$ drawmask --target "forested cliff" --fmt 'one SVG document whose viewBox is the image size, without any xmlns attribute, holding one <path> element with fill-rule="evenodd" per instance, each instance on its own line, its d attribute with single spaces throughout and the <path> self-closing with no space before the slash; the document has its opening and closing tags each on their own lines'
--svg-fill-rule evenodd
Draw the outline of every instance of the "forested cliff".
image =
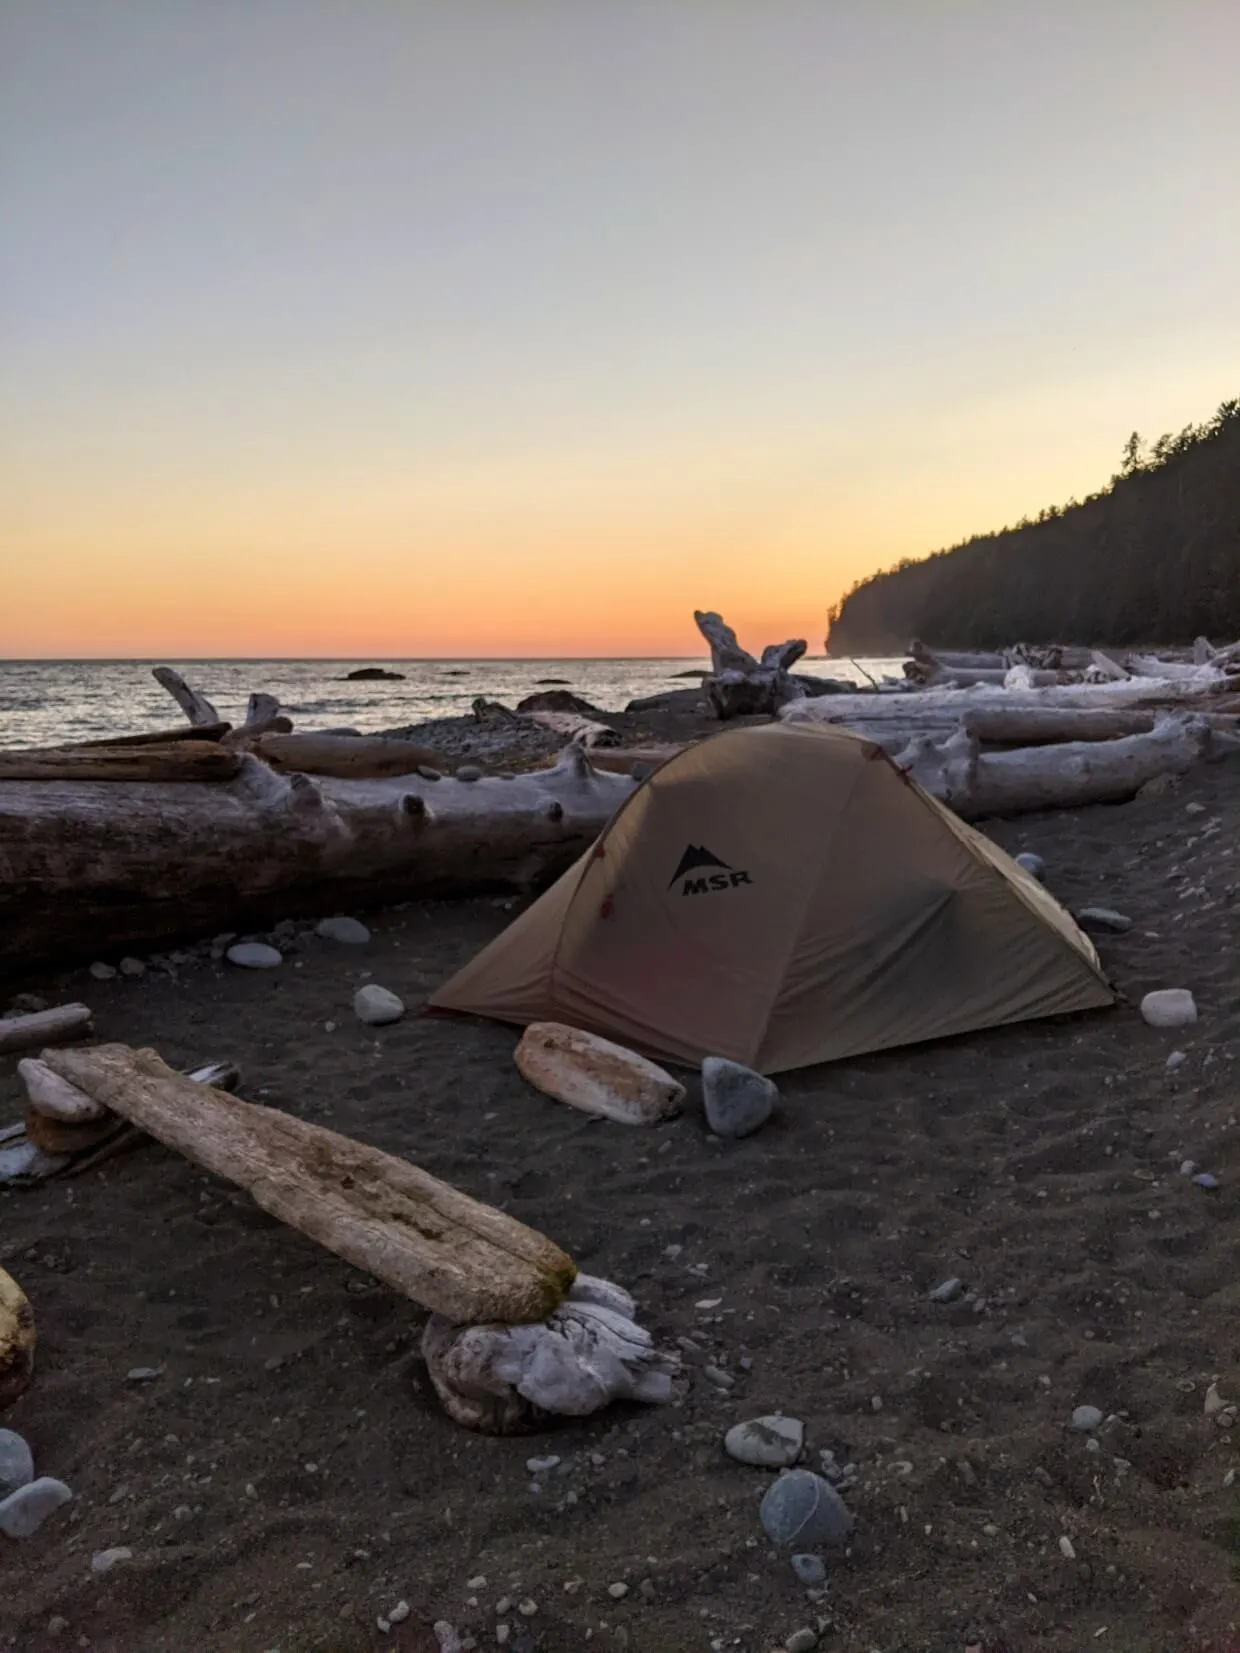
<svg viewBox="0 0 1240 1653">
<path fill-rule="evenodd" d="M 1198 634 L 1240 638 L 1240 400 L 1225 402 L 1211 420 L 1145 445 L 1135 431 L 1124 447 L 1123 466 L 1105 490 L 999 532 L 982 535 L 918 561 L 908 560 L 857 585 L 829 615 L 828 651 L 836 656 L 901 652 L 914 636 L 941 647 L 1001 647 L 1017 641 L 1112 644 L 1189 642 Z"/>
</svg>

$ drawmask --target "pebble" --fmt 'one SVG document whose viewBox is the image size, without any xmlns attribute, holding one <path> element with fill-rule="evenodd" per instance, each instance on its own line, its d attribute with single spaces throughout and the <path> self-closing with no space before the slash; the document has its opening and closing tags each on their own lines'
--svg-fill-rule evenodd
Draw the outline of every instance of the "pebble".
<svg viewBox="0 0 1240 1653">
<path fill-rule="evenodd" d="M 538 1604 L 531 1598 L 527 1598 L 518 1604 L 517 1612 L 524 1617 L 534 1617 L 539 1611 Z"/>
<path fill-rule="evenodd" d="M 1045 860 L 1034 852 L 1024 852 L 1014 857 L 1016 864 L 1020 866 L 1033 877 L 1040 882 L 1045 882 Z"/>
<path fill-rule="evenodd" d="M 1206 813 L 1206 806 L 1198 802 L 1191 802 L 1185 806 L 1185 813 L 1191 815 L 1199 815 Z"/>
<path fill-rule="evenodd" d="M 385 988 L 373 983 L 364 986 L 356 992 L 353 1003 L 354 1012 L 361 1021 L 370 1025 L 384 1025 L 398 1020 L 405 1013 L 405 1005 L 398 996 Z"/>
<path fill-rule="evenodd" d="M 1192 1176 L 1196 1169 L 1196 1163 L 1191 1159 L 1184 1159 L 1181 1163 L 1179 1169 L 1180 1175 L 1188 1177 Z"/>
<path fill-rule="evenodd" d="M 1171 1053 L 1167 1058 L 1165 1066 L 1169 1070 L 1173 1070 L 1184 1064 L 1187 1060 L 1187 1056 L 1185 1052 L 1177 1050 Z"/>
<path fill-rule="evenodd" d="M 116 1566 L 133 1558 L 133 1553 L 131 1548 L 120 1546 L 93 1553 L 91 1564 L 92 1571 L 99 1574 L 105 1573 L 111 1570 Z"/>
<path fill-rule="evenodd" d="M 1087 932 L 1121 934 L 1126 932 L 1132 928 L 1132 919 L 1116 910 L 1100 907 L 1087 907 L 1079 910 L 1076 914 L 1077 924 Z"/>
<path fill-rule="evenodd" d="M 703 1369 L 703 1377 L 714 1386 L 726 1392 L 735 1387 L 735 1377 L 715 1365 L 705 1365 Z"/>
<path fill-rule="evenodd" d="M 819 1638 L 815 1630 L 808 1627 L 802 1627 L 789 1636 L 784 1645 L 785 1653 L 810 1653 L 818 1646 Z"/>
<path fill-rule="evenodd" d="M 131 1383 L 141 1383 L 153 1381 L 161 1375 L 161 1369 L 147 1366 L 139 1366 L 129 1369 L 126 1375 L 126 1380 Z"/>
<path fill-rule="evenodd" d="M 1071 1418 L 1071 1428 L 1080 1432 L 1089 1432 L 1098 1428 L 1103 1421 L 1104 1415 L 1100 1409 L 1092 1405 L 1085 1404 L 1077 1407 L 1073 1412 Z"/>
<path fill-rule="evenodd" d="M 526 1462 L 526 1469 L 532 1475 L 546 1474 L 558 1467 L 561 1462 L 560 1456 L 552 1455 L 544 1457 L 531 1457 Z"/>
<path fill-rule="evenodd" d="M 21 1486 L 0 1501 L 0 1532 L 13 1539 L 21 1539 L 32 1535 L 55 1510 L 72 1498 L 71 1490 L 63 1482 L 47 1477 L 42 1477 Z"/>
<path fill-rule="evenodd" d="M 617 1581 L 608 1586 L 608 1594 L 611 1599 L 618 1601 L 623 1600 L 629 1593 L 629 1586 L 625 1582 Z"/>
<path fill-rule="evenodd" d="M 798 1581 L 808 1588 L 815 1588 L 825 1582 L 826 1572 L 825 1564 L 819 1556 L 808 1553 L 800 1553 L 791 1556 L 791 1567 Z"/>
<path fill-rule="evenodd" d="M 278 967 L 282 962 L 282 955 L 276 948 L 260 942 L 240 942 L 229 947 L 225 955 L 228 961 L 239 967 L 254 969 L 268 969 Z"/>
<path fill-rule="evenodd" d="M 401 1599 L 396 1605 L 386 1616 L 390 1624 L 399 1624 L 409 1617 L 411 1610 L 407 1601 Z"/>
<path fill-rule="evenodd" d="M 147 967 L 142 960 L 132 956 L 128 956 L 121 959 L 119 965 L 120 974 L 131 979 L 139 979 L 145 976 Z"/>
<path fill-rule="evenodd" d="M 1209 1172 L 1200 1172 L 1191 1177 L 1194 1185 L 1207 1190 L 1217 1190 L 1220 1186 L 1219 1179 Z"/>
<path fill-rule="evenodd" d="M 931 1300 L 940 1303 L 949 1303 L 955 1300 L 963 1290 L 963 1280 L 958 1277 L 951 1277 L 943 1282 L 930 1293 Z"/>
<path fill-rule="evenodd" d="M 785 1545 L 800 1541 L 842 1543 L 853 1528 L 854 1518 L 835 1488 L 823 1477 L 805 1469 L 792 1469 L 781 1474 L 765 1493 L 760 1508 L 760 1518 L 763 1528 L 775 1543 Z"/>
<path fill-rule="evenodd" d="M 55 1637 L 62 1635 L 69 1627 L 69 1621 L 60 1615 L 53 1615 L 48 1621 L 46 1628 L 49 1635 Z"/>
<path fill-rule="evenodd" d="M 1059 1548 L 1064 1558 L 1071 1561 L 1076 1559 L 1076 1552 L 1071 1540 L 1067 1535 L 1062 1535 L 1059 1540 Z"/>
<path fill-rule="evenodd" d="M 115 978 L 117 974 L 116 968 L 102 961 L 95 961 L 89 967 L 89 975 L 97 981 L 107 981 Z"/>
<path fill-rule="evenodd" d="M 771 1080 L 738 1063 L 720 1057 L 707 1057 L 702 1064 L 701 1074 L 704 1106 L 707 1120 L 712 1131 L 719 1136 L 734 1139 L 752 1134 L 768 1121 L 779 1098 L 778 1088 Z"/>
<path fill-rule="evenodd" d="M 11 1430 L 0 1428 L 0 1499 L 34 1480 L 34 1466 L 32 1453 L 24 1438 Z"/>
<path fill-rule="evenodd" d="M 482 771 L 477 765 L 467 764 L 456 768 L 455 777 L 458 781 L 469 783 L 478 782 L 482 777 Z"/>
<path fill-rule="evenodd" d="M 442 772 L 436 768 L 426 765 L 419 765 L 416 772 L 420 777 L 428 781 L 438 781 L 443 778 Z"/>
<path fill-rule="evenodd" d="M 804 1426 L 799 1420 L 778 1415 L 767 1415 L 738 1423 L 728 1430 L 724 1438 L 724 1448 L 729 1456 L 742 1464 L 767 1468 L 785 1468 L 795 1463 L 802 1451 L 804 1440 Z"/>
<path fill-rule="evenodd" d="M 346 916 L 335 916 L 322 919 L 316 926 L 316 934 L 321 938 L 349 945 L 363 945 L 371 940 L 371 933 L 367 927 L 356 919 Z"/>
<path fill-rule="evenodd" d="M 1157 1028 L 1173 1028 L 1192 1024 L 1197 1021 L 1197 1008 L 1191 991 L 1184 989 L 1163 989 L 1146 994 L 1140 1003 L 1140 1013 L 1147 1024 Z"/>
</svg>

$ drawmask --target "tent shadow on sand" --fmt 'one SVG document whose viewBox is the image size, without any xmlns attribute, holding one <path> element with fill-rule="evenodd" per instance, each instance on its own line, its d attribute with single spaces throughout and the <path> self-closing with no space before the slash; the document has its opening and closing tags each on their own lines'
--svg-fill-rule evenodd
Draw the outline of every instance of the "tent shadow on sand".
<svg viewBox="0 0 1240 1653">
<path fill-rule="evenodd" d="M 569 1023 L 667 1061 L 689 1064 L 719 1054 L 772 1074 L 1016 1022 L 1110 1006 L 1116 1001 L 1091 942 L 1043 887 L 1001 850 L 908 779 L 876 745 L 846 731 L 818 726 L 767 725 L 727 731 L 686 749 L 654 772 L 622 806 L 588 852 L 503 932 L 431 997 L 428 1011 L 471 1013 L 522 1026 L 542 1019 Z"/>
</svg>

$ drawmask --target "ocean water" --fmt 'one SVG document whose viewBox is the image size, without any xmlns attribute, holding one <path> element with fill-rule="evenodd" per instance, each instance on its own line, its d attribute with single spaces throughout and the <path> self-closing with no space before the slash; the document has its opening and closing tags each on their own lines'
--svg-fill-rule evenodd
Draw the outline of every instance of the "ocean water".
<svg viewBox="0 0 1240 1653">
<path fill-rule="evenodd" d="M 678 673 L 708 667 L 708 659 L 370 660 L 281 659 L 167 661 L 231 723 L 241 722 L 249 693 L 259 691 L 275 695 L 296 726 L 304 730 L 347 727 L 367 732 L 468 713 L 477 696 L 512 704 L 556 679 L 604 710 L 621 710 L 631 699 L 693 684 Z M 151 661 L 26 661 L 0 661 L 0 746 L 11 748 L 90 740 L 177 726 L 184 718 L 174 701 L 151 677 Z M 809 674 L 866 682 L 865 673 L 899 675 L 899 661 L 852 662 L 813 658 L 800 663 Z M 347 672 L 362 666 L 379 666 L 405 674 L 400 682 L 348 682 Z"/>
</svg>

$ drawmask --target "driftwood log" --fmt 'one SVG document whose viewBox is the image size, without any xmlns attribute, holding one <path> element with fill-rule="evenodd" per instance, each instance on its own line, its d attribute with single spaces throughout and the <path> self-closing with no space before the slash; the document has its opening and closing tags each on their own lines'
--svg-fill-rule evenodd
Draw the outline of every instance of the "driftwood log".
<svg viewBox="0 0 1240 1653">
<path fill-rule="evenodd" d="M 200 1165 L 244 1188 L 260 1207 L 418 1303 L 458 1323 L 541 1321 L 563 1302 L 577 1273 L 572 1260 L 549 1240 L 505 1214 L 470 1198 L 406 1161 L 280 1111 L 241 1100 L 173 1071 L 152 1051 L 105 1044 L 86 1051 L 45 1053 L 45 1065 L 81 1092 Z"/>
<path fill-rule="evenodd" d="M 976 736 L 961 729 L 943 741 L 917 736 L 893 762 L 923 788 L 966 819 L 1128 800 L 1157 775 L 1184 773 L 1198 763 L 1240 751 L 1240 738 L 1215 730 L 1202 718 L 1169 716 L 1161 718 L 1153 731 L 1103 742 L 1080 742 L 982 754 Z"/>
<path fill-rule="evenodd" d="M 34 1315 L 28 1300 L 15 1280 L 0 1267 L 0 1413 L 12 1404 L 28 1386 L 33 1373 L 36 1338 Z"/>
<path fill-rule="evenodd" d="M 84 1037 L 92 1031 L 92 1013 L 88 1007 L 78 1002 L 37 1012 L 0 1019 L 0 1053 L 7 1053 L 55 1044 Z"/>
<path fill-rule="evenodd" d="M 172 783 L 195 781 L 209 782 L 232 779 L 239 771 L 243 760 L 241 753 L 207 740 L 197 739 L 162 743 L 77 746 L 0 752 L 0 781 L 122 781 Z"/>
<path fill-rule="evenodd" d="M 411 897 L 536 888 L 556 877 L 579 856 L 637 784 L 630 776 L 594 770 L 581 747 L 570 746 L 556 766 L 507 779 L 431 780 L 415 775 L 370 781 L 279 775 L 248 753 L 233 781 L 157 786 L 139 782 L 0 781 L 0 969 L 97 955 L 103 937 L 112 950 L 264 923 L 288 916 L 394 903 Z"/>
<path fill-rule="evenodd" d="M 714 611 L 695 611 L 694 620 L 711 649 L 711 671 L 702 681 L 702 689 L 715 716 L 722 720 L 751 715 L 774 715 L 782 705 L 805 695 L 805 689 L 790 676 L 790 667 L 806 653 L 807 643 L 801 639 L 766 646 L 759 660 L 740 646 L 734 630 Z"/>
</svg>

